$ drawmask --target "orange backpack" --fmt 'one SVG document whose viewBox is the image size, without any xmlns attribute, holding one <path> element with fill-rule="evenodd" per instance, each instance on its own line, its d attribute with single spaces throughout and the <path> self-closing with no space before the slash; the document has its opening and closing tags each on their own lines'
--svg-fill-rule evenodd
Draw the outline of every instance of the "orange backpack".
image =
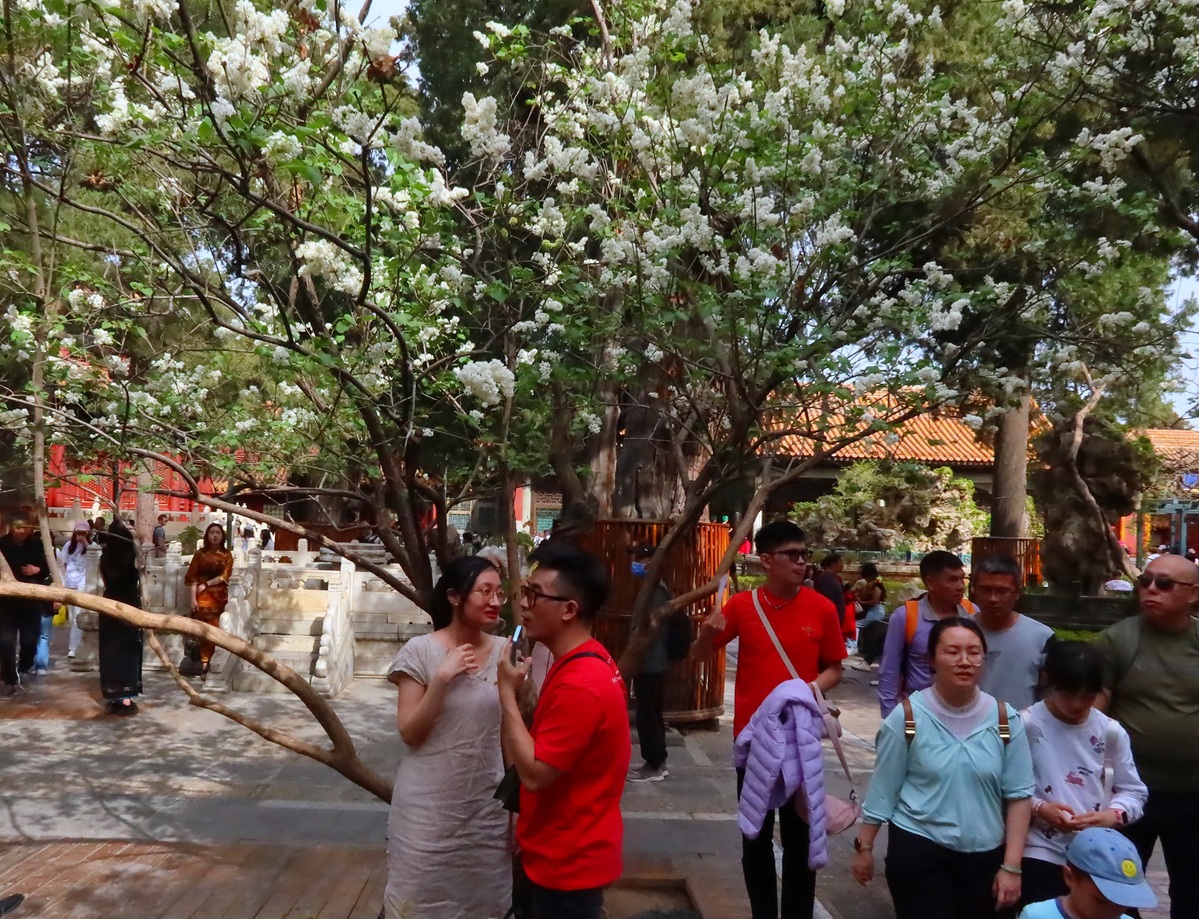
<svg viewBox="0 0 1199 919">
<path fill-rule="evenodd" d="M 918 608 L 919 599 L 912 599 L 905 602 L 905 650 L 912 645 L 918 626 L 919 618 Z M 970 617 L 976 614 L 978 608 L 968 599 L 962 598 L 961 605 Z"/>
</svg>

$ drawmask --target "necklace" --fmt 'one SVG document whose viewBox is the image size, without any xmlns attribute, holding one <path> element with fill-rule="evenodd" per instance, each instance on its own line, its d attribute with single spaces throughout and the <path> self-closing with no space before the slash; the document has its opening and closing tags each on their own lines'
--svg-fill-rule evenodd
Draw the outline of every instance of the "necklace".
<svg viewBox="0 0 1199 919">
<path fill-rule="evenodd" d="M 760 594 L 767 606 L 773 611 L 778 611 L 790 601 L 790 599 L 781 599 L 776 603 L 773 599 L 771 594 L 763 587 Z"/>
</svg>

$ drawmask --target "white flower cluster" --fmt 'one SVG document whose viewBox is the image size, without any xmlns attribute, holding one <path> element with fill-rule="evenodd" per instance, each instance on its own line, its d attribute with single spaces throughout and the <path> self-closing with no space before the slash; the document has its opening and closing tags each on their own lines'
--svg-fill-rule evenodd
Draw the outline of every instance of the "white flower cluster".
<svg viewBox="0 0 1199 919">
<path fill-rule="evenodd" d="M 276 164 L 299 158 L 304 150 L 300 140 L 293 135 L 280 131 L 276 131 L 269 136 L 263 149 L 263 153 L 269 161 Z"/>
<path fill-rule="evenodd" d="M 494 359 L 487 361 L 471 361 L 455 370 L 454 375 L 463 386 L 467 393 L 487 406 L 498 405 L 503 399 L 512 397 L 515 390 L 515 378 L 511 370 L 499 360 Z"/>
<path fill-rule="evenodd" d="M 391 145 L 399 155 L 408 161 L 416 163 L 429 162 L 442 167 L 445 163 L 445 156 L 439 148 L 420 139 L 422 128 L 417 118 L 410 117 L 401 120 L 399 128 L 391 137 Z"/>
<path fill-rule="evenodd" d="M 504 156 L 511 147 L 511 138 L 497 130 L 497 103 L 495 97 L 487 97 L 477 101 L 473 93 L 465 92 L 462 98 L 464 113 L 462 136 L 467 141 L 474 156 L 489 159 L 498 159 Z"/>
<path fill-rule="evenodd" d="M 296 247 L 296 254 L 305 263 L 300 270 L 300 276 L 323 277 L 334 288 L 352 296 L 357 296 L 360 292 L 364 279 L 361 270 L 352 262 L 347 254 L 328 240 L 309 240 Z"/>
<path fill-rule="evenodd" d="M 1123 127 L 1105 133 L 1094 135 L 1085 127 L 1074 141 L 1081 147 L 1093 149 L 1099 156 L 1102 168 L 1106 172 L 1111 172 L 1132 153 L 1133 148 L 1144 141 L 1144 136 L 1133 132 L 1133 128 Z"/>
</svg>

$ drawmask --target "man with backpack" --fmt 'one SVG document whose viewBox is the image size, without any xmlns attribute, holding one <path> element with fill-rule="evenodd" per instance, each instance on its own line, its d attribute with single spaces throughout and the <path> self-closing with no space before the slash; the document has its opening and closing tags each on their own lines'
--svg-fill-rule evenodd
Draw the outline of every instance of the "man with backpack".
<svg viewBox="0 0 1199 919">
<path fill-rule="evenodd" d="M 1149 794 L 1141 820 L 1122 829 L 1136 846 L 1146 867 L 1159 838 L 1169 879 L 1170 919 L 1199 919 L 1199 751 L 1199 621 L 1194 617 L 1199 604 L 1199 569 L 1180 555 L 1165 554 L 1153 560 L 1137 579 L 1140 614 L 1123 619 L 1100 634 L 1095 643 L 1103 658 L 1104 703 L 1108 714 L 1126 728 L 1135 761 Z"/>
<path fill-rule="evenodd" d="M 666 726 L 664 716 L 666 678 L 671 662 L 685 658 L 690 648 L 691 625 L 684 608 L 662 618 L 659 611 L 671 601 L 673 595 L 660 578 L 655 585 L 650 607 L 650 621 L 657 624 L 642 661 L 632 681 L 635 706 L 635 721 L 643 764 L 629 769 L 628 782 L 655 782 L 664 780 L 669 774 L 667 769 Z M 645 578 L 647 562 L 657 550 L 653 545 L 638 545 L 632 551 L 632 574 L 638 578 Z"/>
<path fill-rule="evenodd" d="M 920 575 L 926 589 L 925 595 L 917 600 L 911 600 L 893 611 L 888 621 L 887 634 L 879 671 L 879 698 L 881 714 L 884 718 L 898 705 L 901 699 L 930 686 L 932 681 L 928 655 L 928 641 L 933 625 L 939 620 L 955 616 L 968 617 L 976 611 L 974 605 L 965 599 L 965 566 L 959 557 L 945 550 L 936 550 L 926 555 L 920 562 Z"/>
</svg>

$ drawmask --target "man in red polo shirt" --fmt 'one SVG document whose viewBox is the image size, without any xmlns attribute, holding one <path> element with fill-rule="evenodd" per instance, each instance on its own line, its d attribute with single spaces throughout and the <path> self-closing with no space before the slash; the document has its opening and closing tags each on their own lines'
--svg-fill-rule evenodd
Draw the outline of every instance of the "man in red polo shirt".
<svg viewBox="0 0 1199 919">
<path fill-rule="evenodd" d="M 521 779 L 520 806 L 516 835 L 524 870 L 532 885 L 534 919 L 602 919 L 604 889 L 621 875 L 623 831 L 620 802 L 632 753 L 625 686 L 611 655 L 591 634 L 592 624 L 607 595 L 608 583 L 604 569 L 590 554 L 572 545 L 549 542 L 537 548 L 530 556 L 532 568 L 522 591 L 521 616 L 529 638 L 545 645 L 555 660 L 542 685 L 531 731 L 526 728 L 517 701 L 517 691 L 529 672 L 531 657 L 515 665 L 510 662 L 510 644 L 501 658 L 498 675 L 504 748 Z"/>
<path fill-rule="evenodd" d="M 842 680 L 842 661 L 846 656 L 839 612 L 829 600 L 803 584 L 807 553 L 804 531 L 792 522 L 780 519 L 759 529 L 754 540 L 767 581 L 759 593 L 762 609 L 800 677 L 827 692 Z M 734 735 L 741 731 L 771 691 L 792 677 L 759 617 L 750 590 L 737 594 L 702 624 L 691 654 L 701 659 L 736 638 L 740 639 L 734 701 Z M 781 914 L 784 919 L 812 919 L 815 898 L 815 872 L 808 869 L 808 832 L 790 800 L 778 810 L 783 853 Z M 760 834 L 755 841 L 743 836 L 743 871 L 753 919 L 778 919 L 780 907 L 773 846 L 774 812 L 768 812 Z M 737 788 L 740 795 L 745 770 L 737 769 Z"/>
</svg>

